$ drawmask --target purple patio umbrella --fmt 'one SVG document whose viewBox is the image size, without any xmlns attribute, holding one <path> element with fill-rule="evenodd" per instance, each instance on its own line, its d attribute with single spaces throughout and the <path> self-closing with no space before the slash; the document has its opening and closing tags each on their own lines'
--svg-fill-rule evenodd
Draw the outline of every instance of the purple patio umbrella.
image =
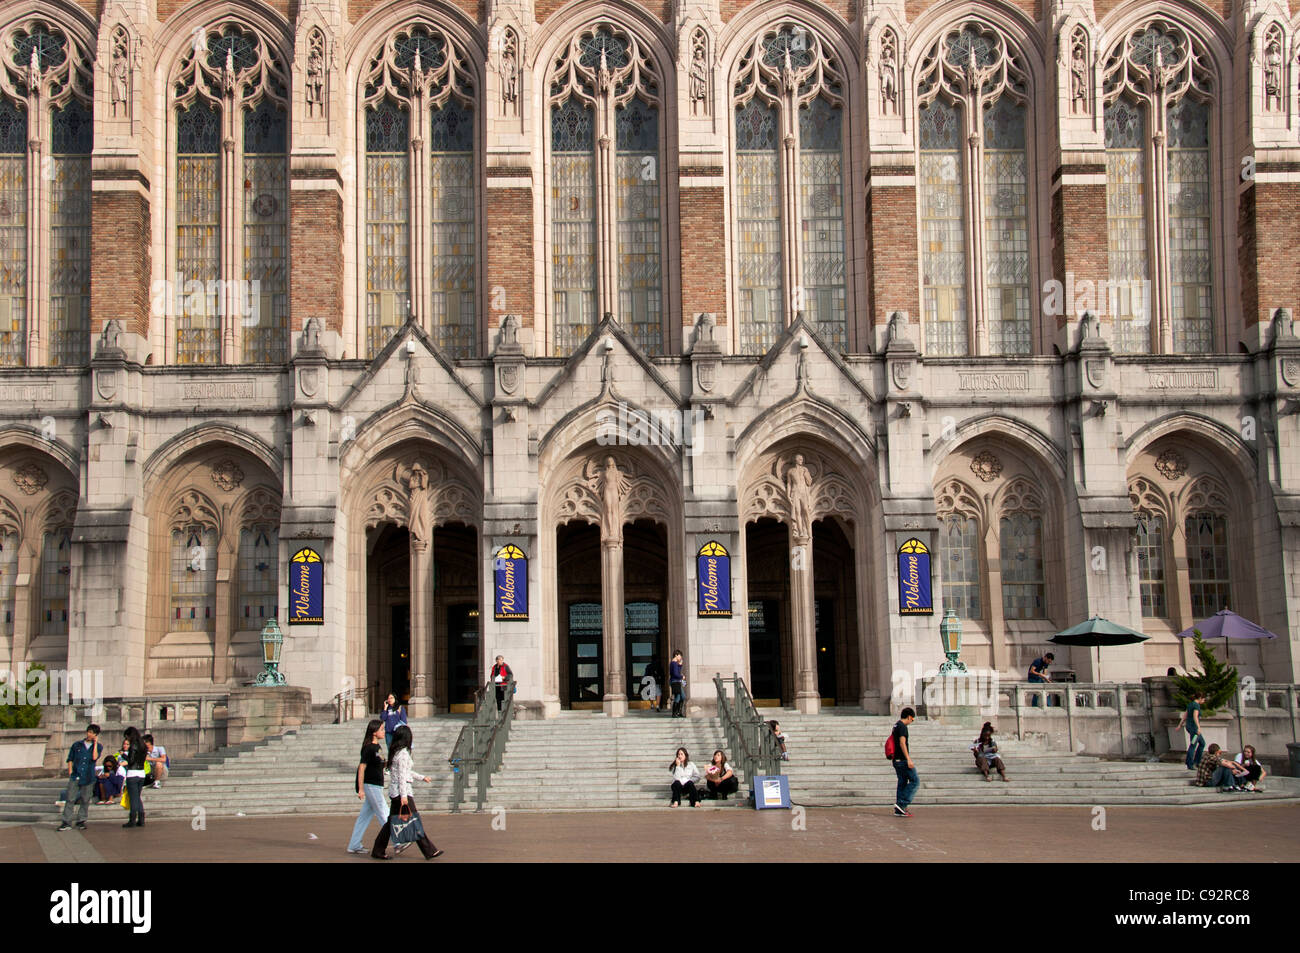
<svg viewBox="0 0 1300 953">
<path fill-rule="evenodd" d="M 1178 638 L 1191 638 L 1194 634 L 1195 630 L 1199 630 L 1203 639 L 1207 640 L 1223 638 L 1225 645 L 1225 659 L 1230 665 L 1229 640 L 1248 640 L 1275 639 L 1277 636 L 1256 623 L 1224 608 L 1211 617 L 1198 624 L 1179 633 Z"/>
</svg>

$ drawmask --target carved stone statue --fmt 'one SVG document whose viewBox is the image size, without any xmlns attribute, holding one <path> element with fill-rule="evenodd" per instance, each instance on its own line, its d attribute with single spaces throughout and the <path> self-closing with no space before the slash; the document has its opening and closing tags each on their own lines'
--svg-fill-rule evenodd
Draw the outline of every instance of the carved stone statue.
<svg viewBox="0 0 1300 953">
<path fill-rule="evenodd" d="M 325 103 L 325 67 L 323 45 L 323 38 L 318 34 L 312 33 L 311 46 L 308 58 L 306 92 L 306 99 L 309 115 L 323 114 Z"/>
<path fill-rule="evenodd" d="M 424 542 L 429 541 L 430 521 L 430 505 L 428 487 L 428 473 L 417 460 L 410 469 L 408 478 L 409 492 L 409 509 L 408 528 L 412 538 Z"/>
<path fill-rule="evenodd" d="M 321 350 L 320 335 L 321 319 L 316 316 L 311 316 L 304 325 L 302 337 L 301 351 L 312 352 Z"/>
<path fill-rule="evenodd" d="M 693 39 L 692 61 L 689 72 L 689 91 L 692 115 L 697 116 L 708 115 L 708 70 L 706 60 L 706 44 L 703 34 L 697 31 Z"/>
<path fill-rule="evenodd" d="M 613 73 L 608 66 L 606 50 L 602 49 L 600 63 L 597 74 L 597 82 L 598 88 L 601 93 L 607 93 L 613 91 L 614 79 Z"/>
<path fill-rule="evenodd" d="M 1082 36 L 1076 35 L 1072 41 L 1071 62 L 1071 107 L 1073 112 L 1077 114 L 1086 114 L 1090 113 L 1089 104 L 1089 94 L 1088 71 L 1086 44 Z"/>
<path fill-rule="evenodd" d="M 121 330 L 121 323 L 116 319 L 110 319 L 103 327 L 97 351 L 113 351 L 119 349 L 119 342 Z"/>
<path fill-rule="evenodd" d="M 1282 58 L 1279 40 L 1274 36 L 1269 39 L 1264 58 L 1264 80 L 1265 108 L 1271 111 L 1281 109 L 1282 103 Z"/>
<path fill-rule="evenodd" d="M 810 472 L 804 464 L 803 454 L 796 454 L 794 462 L 787 470 L 785 476 L 785 489 L 790 512 L 791 526 L 794 536 L 807 539 L 811 534 L 813 502 L 812 497 L 813 480 Z"/>
<path fill-rule="evenodd" d="M 629 489 L 629 481 L 619 470 L 613 456 L 608 456 L 605 461 L 600 480 L 602 536 L 607 539 L 621 539 L 623 507 L 622 502 Z"/>
<path fill-rule="evenodd" d="M 513 314 L 506 314 L 503 318 L 500 327 L 499 345 L 504 346 L 513 346 L 518 344 L 518 328 L 519 324 L 517 316 Z"/>
<path fill-rule="evenodd" d="M 898 115 L 897 66 L 894 45 L 894 38 L 892 33 L 886 33 L 882 40 L 879 70 L 879 78 L 881 94 L 881 113 Z"/>
<path fill-rule="evenodd" d="M 129 74 L 127 41 L 125 36 L 119 35 L 114 40 L 110 70 L 110 86 L 111 108 L 113 117 L 118 117 L 120 107 L 123 115 L 128 115 L 128 96 Z"/>
<path fill-rule="evenodd" d="M 37 45 L 33 44 L 28 70 L 27 84 L 30 92 L 39 90 L 40 84 L 40 64 Z"/>
<path fill-rule="evenodd" d="M 503 32 L 500 63 L 500 70 L 502 89 L 502 114 L 514 116 L 518 115 L 519 77 L 519 61 L 518 40 L 513 30 L 508 28 Z"/>
<path fill-rule="evenodd" d="M 887 329 L 888 344 L 900 343 L 908 340 L 907 330 L 908 319 L 906 313 L 901 312 L 895 312 L 891 315 Z"/>
<path fill-rule="evenodd" d="M 226 60 L 222 70 L 222 85 L 225 95 L 229 96 L 233 96 L 236 88 L 236 73 L 233 61 L 233 48 L 228 48 Z"/>
</svg>

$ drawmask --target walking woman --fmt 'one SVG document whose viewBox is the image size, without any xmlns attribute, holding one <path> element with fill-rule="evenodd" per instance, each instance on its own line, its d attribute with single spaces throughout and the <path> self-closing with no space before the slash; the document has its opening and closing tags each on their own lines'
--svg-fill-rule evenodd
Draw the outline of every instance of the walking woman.
<svg viewBox="0 0 1300 953">
<path fill-rule="evenodd" d="M 389 814 L 372 848 L 371 856 L 376 859 L 388 861 L 387 850 L 391 834 L 391 826 L 394 817 L 414 820 L 420 817 L 412 795 L 412 782 L 417 776 L 427 783 L 432 779 L 415 771 L 411 757 L 412 735 L 409 726 L 401 725 L 395 730 L 389 753 L 388 766 L 390 775 L 388 792 L 390 796 Z M 416 842 L 426 860 L 431 860 L 445 853 L 433 844 L 425 834 Z"/>
<path fill-rule="evenodd" d="M 725 753 L 721 750 L 716 750 L 713 755 L 712 760 L 706 771 L 706 782 L 709 800 L 726 800 L 728 796 L 738 791 L 739 783 L 732 766 L 727 763 Z"/>
<path fill-rule="evenodd" d="M 394 737 L 397 727 L 407 724 L 405 707 L 398 704 L 394 695 L 390 694 L 386 699 L 380 715 L 385 728 L 385 735 L 386 747 L 391 756 Z"/>
<path fill-rule="evenodd" d="M 129 820 L 122 827 L 143 827 L 145 818 L 142 801 L 142 791 L 144 787 L 147 752 L 146 747 L 138 730 L 133 726 L 127 728 L 124 733 L 124 759 L 126 770 L 126 785 L 129 801 Z"/>
<path fill-rule="evenodd" d="M 386 823 L 389 815 L 389 804 L 384 791 L 384 759 L 380 752 L 380 743 L 385 737 L 384 722 L 379 719 L 373 719 L 368 724 L 361 749 L 356 781 L 357 796 L 363 802 L 348 845 L 348 852 L 356 854 L 367 853 L 362 841 L 372 818 L 382 825 Z"/>
<path fill-rule="evenodd" d="M 675 808 L 679 806 L 683 792 L 687 795 L 691 807 L 697 807 L 700 795 L 695 786 L 695 782 L 699 781 L 701 776 L 697 768 L 689 759 L 688 751 L 684 748 L 678 747 L 674 761 L 670 765 L 670 772 L 673 777 L 670 806 Z"/>
</svg>

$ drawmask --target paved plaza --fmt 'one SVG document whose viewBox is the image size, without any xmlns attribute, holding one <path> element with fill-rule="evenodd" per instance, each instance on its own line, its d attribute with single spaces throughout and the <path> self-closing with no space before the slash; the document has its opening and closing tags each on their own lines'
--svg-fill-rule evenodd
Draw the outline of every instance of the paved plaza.
<svg viewBox="0 0 1300 953">
<path fill-rule="evenodd" d="M 735 860 L 750 862 L 1185 862 L 1196 855 L 1207 838 L 1242 845 L 1254 863 L 1300 862 L 1300 805 L 1242 805 L 1238 808 L 1112 808 L 1104 813 L 1105 830 L 1093 829 L 1102 818 L 1087 808 L 928 808 L 918 804 L 913 819 L 895 818 L 881 809 L 810 809 L 801 817 L 805 830 L 794 829 L 800 815 L 779 811 L 756 812 L 743 807 L 644 811 L 423 815 L 432 840 L 447 853 L 435 863 L 502 862 L 702 863 Z M 148 822 L 146 832 L 122 829 L 117 823 L 96 823 L 86 832 L 55 832 L 53 823 L 0 828 L 0 863 L 231 862 L 350 863 L 376 865 L 369 857 L 347 855 L 345 847 L 354 819 L 348 816 L 300 816 L 214 819 L 200 832 L 183 820 Z M 406 852 L 396 863 L 421 864 L 417 850 Z M 371 827 L 365 842 L 371 844 L 377 828 Z"/>
</svg>

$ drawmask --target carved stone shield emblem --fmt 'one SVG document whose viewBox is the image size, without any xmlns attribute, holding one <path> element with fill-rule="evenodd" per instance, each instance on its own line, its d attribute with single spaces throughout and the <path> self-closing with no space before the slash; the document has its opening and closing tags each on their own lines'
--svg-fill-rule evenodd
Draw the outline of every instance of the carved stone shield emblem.
<svg viewBox="0 0 1300 953">
<path fill-rule="evenodd" d="M 1282 360 L 1281 365 L 1281 371 L 1283 379 L 1287 385 L 1294 387 L 1300 385 L 1300 359 L 1292 358 L 1287 358 Z"/>
<path fill-rule="evenodd" d="M 309 398 L 315 397 L 319 389 L 320 379 L 320 373 L 318 368 L 305 368 L 299 371 L 300 388 L 304 396 Z"/>
<path fill-rule="evenodd" d="M 117 370 L 98 370 L 95 375 L 96 390 L 100 399 L 107 401 L 112 399 L 116 396 L 119 385 Z"/>
<path fill-rule="evenodd" d="M 892 363 L 891 368 L 893 383 L 898 390 L 906 390 L 910 381 L 911 361 L 896 361 Z"/>
<path fill-rule="evenodd" d="M 1106 366 L 1104 360 L 1085 360 L 1085 369 L 1088 382 L 1093 388 L 1100 388 L 1104 386 L 1106 378 Z"/>
<path fill-rule="evenodd" d="M 700 389 L 707 394 L 712 392 L 716 382 L 717 363 L 712 361 L 701 362 L 696 365 L 697 369 L 697 379 Z"/>
<path fill-rule="evenodd" d="M 499 379 L 502 391 L 508 394 L 514 394 L 518 386 L 519 374 L 519 365 L 515 364 L 508 364 L 499 366 Z"/>
</svg>

